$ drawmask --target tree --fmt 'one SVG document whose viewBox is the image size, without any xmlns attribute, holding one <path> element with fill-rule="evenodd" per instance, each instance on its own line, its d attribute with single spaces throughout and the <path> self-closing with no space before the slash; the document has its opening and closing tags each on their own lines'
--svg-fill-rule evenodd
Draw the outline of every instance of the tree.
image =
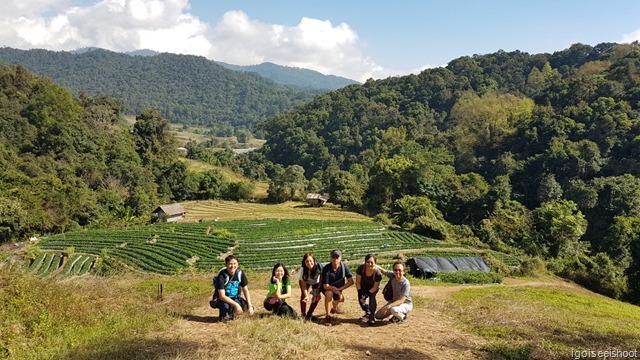
<svg viewBox="0 0 640 360">
<path fill-rule="evenodd" d="M 357 209 L 361 207 L 363 203 L 362 198 L 364 194 L 364 190 L 363 186 L 354 175 L 349 172 L 340 170 L 332 175 L 329 180 L 328 190 L 331 203 L 332 202 L 348 208 Z"/>
<path fill-rule="evenodd" d="M 563 194 L 561 185 L 557 182 L 553 174 L 545 174 L 542 178 L 536 195 L 536 199 L 540 202 L 544 202 L 555 201 L 560 200 Z"/>
<path fill-rule="evenodd" d="M 539 208 L 533 209 L 533 225 L 537 238 L 538 244 L 549 257 L 561 257 L 568 256 L 577 252 L 583 252 L 584 248 L 579 242 L 586 230 L 587 222 L 583 214 L 577 209 L 577 205 L 574 202 L 566 200 L 561 200 L 542 203 Z"/>
<path fill-rule="evenodd" d="M 455 124 L 452 134 L 454 141 L 455 152 L 461 161 L 472 165 L 475 157 L 497 158 L 511 137 L 530 120 L 534 105 L 533 100 L 526 98 L 520 98 L 510 94 L 487 93 L 480 97 L 471 92 L 466 92 L 459 97 L 451 111 L 450 116 Z M 464 166 L 463 170 L 470 170 L 471 168 Z"/>
<path fill-rule="evenodd" d="M 170 131 L 170 124 L 168 120 L 164 119 L 159 111 L 155 109 L 147 109 L 136 117 L 136 122 L 133 128 L 133 132 L 136 137 L 137 150 L 144 164 L 150 166 L 155 169 L 161 169 L 166 167 L 177 157 L 177 143 L 175 137 Z"/>
<path fill-rule="evenodd" d="M 443 240 L 447 238 L 447 223 L 444 219 L 440 211 L 433 206 L 427 197 L 420 197 L 406 196 L 394 202 L 394 213 L 396 213 L 396 223 L 406 229 L 428 237 Z"/>
</svg>

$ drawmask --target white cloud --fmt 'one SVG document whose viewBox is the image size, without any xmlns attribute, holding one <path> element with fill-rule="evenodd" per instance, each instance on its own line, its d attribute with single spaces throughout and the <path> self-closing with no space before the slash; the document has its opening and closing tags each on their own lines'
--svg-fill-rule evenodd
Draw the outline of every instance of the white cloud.
<svg viewBox="0 0 640 360">
<path fill-rule="evenodd" d="M 624 34 L 621 41 L 623 43 L 630 43 L 634 41 L 640 41 L 640 29 L 637 29 L 637 30 L 629 34 Z"/>
<path fill-rule="evenodd" d="M 377 78 L 394 75 L 395 71 L 386 71 L 363 53 L 364 46 L 356 33 L 348 24 L 342 23 L 334 25 L 329 21 L 303 17 L 295 27 L 265 23 L 250 18 L 241 10 L 226 12 L 220 22 L 212 25 L 205 23 L 189 12 L 189 0 L 100 0 L 84 6 L 71 6 L 71 0 L 23 0 L 19 1 L 3 1 L 0 6 L 0 45 L 21 48 L 44 48 L 54 50 L 69 50 L 93 46 L 116 51 L 130 51 L 140 49 L 150 49 L 163 52 L 200 55 L 216 60 L 239 65 L 256 64 L 266 62 L 311 69 L 327 74 L 337 75 L 363 81 L 371 77 Z"/>
</svg>

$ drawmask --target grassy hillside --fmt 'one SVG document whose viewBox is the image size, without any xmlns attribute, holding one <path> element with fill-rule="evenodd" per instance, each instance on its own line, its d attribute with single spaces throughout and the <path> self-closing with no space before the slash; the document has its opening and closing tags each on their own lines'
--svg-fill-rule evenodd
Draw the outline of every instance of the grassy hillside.
<svg viewBox="0 0 640 360">
<path fill-rule="evenodd" d="M 8 273 L 0 271 L 0 350 L 0 356 L 17 359 L 222 359 L 232 352 L 236 359 L 294 359 L 351 358 L 384 359 L 401 357 L 407 359 L 569 359 L 572 351 L 620 349 L 631 350 L 638 348 L 640 308 L 589 293 L 573 285 L 549 278 L 509 281 L 507 285 L 463 287 L 413 285 L 412 290 L 416 305 L 409 321 L 401 325 L 382 323 L 365 330 L 357 319 L 359 314 L 354 287 L 347 290 L 344 308 L 350 313 L 341 316 L 338 324 L 329 331 L 321 325 L 271 317 L 261 306 L 269 274 L 249 272 L 250 286 L 257 313 L 253 318 L 245 317 L 229 323 L 217 323 L 217 312 L 209 308 L 206 302 L 210 295 L 211 274 L 174 276 L 127 275 L 116 277 L 84 277 L 59 281 L 43 280 L 21 273 Z M 158 293 L 160 283 L 163 287 L 162 298 Z M 290 302 L 298 309 L 296 299 Z M 389 339 L 401 339 L 400 343 Z"/>
</svg>

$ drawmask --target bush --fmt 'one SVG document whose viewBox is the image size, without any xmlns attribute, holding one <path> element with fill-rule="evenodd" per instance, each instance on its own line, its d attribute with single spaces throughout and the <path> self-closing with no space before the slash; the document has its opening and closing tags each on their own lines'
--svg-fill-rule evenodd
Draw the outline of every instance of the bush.
<svg viewBox="0 0 640 360">
<path fill-rule="evenodd" d="M 383 213 L 379 213 L 373 217 L 373 221 L 379 222 L 384 225 L 387 226 L 391 225 L 392 223 L 391 219 L 385 214 Z"/>
<path fill-rule="evenodd" d="M 502 283 L 503 278 L 500 274 L 493 272 L 465 271 L 458 271 L 456 272 L 442 272 L 437 274 L 436 278 L 443 282 L 455 283 L 462 284 L 485 284 Z"/>
<path fill-rule="evenodd" d="M 519 260 L 521 260 L 521 264 L 517 271 L 513 274 L 519 276 L 539 276 L 546 272 L 546 263 L 541 258 L 533 256 L 524 256 Z"/>
</svg>

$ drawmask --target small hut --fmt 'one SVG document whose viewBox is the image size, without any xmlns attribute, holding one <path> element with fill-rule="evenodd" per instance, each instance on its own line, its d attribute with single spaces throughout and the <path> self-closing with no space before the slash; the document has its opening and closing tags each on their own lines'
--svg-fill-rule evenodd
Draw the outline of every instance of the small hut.
<svg viewBox="0 0 640 360">
<path fill-rule="evenodd" d="M 308 193 L 306 197 L 307 202 L 310 206 L 319 207 L 317 206 L 322 206 L 328 201 L 329 197 L 318 194 L 312 193 Z"/>
<path fill-rule="evenodd" d="M 156 221 L 175 222 L 183 218 L 186 214 L 186 212 L 182 206 L 177 203 L 173 203 L 175 204 L 161 205 L 152 212 L 152 218 Z"/>
</svg>

